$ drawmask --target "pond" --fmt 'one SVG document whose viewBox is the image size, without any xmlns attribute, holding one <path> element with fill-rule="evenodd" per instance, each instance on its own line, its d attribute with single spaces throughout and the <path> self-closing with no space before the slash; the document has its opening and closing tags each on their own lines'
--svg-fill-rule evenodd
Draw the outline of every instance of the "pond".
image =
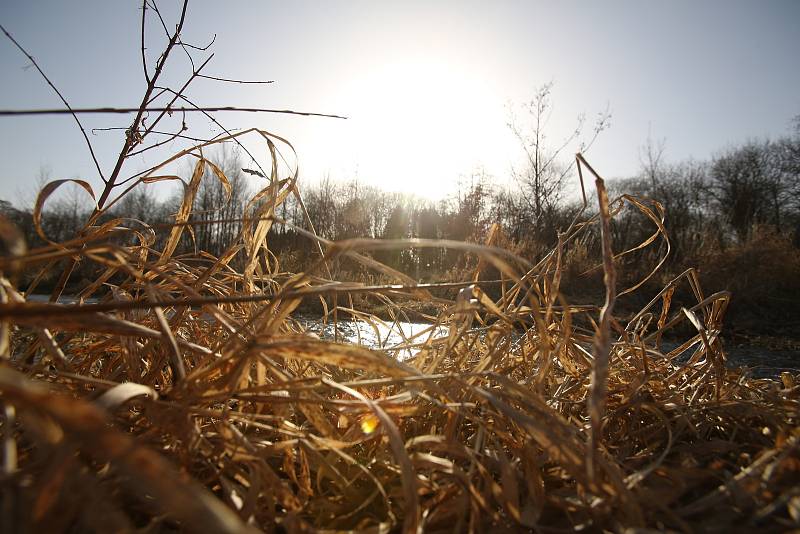
<svg viewBox="0 0 800 534">
<path fill-rule="evenodd" d="M 339 320 L 337 328 L 331 321 L 325 324 L 319 319 L 308 317 L 302 317 L 297 320 L 309 331 L 324 339 L 353 343 L 367 347 L 386 350 L 401 359 L 406 359 L 416 354 L 429 337 L 435 339 L 448 336 L 448 328 L 425 323 L 405 322 L 389 322 L 373 325 L 365 321 Z M 778 377 L 782 371 L 797 372 L 800 368 L 800 351 L 792 350 L 779 350 L 756 346 L 732 346 L 725 344 L 728 368 L 747 367 L 753 377 Z M 678 344 L 665 342 L 661 346 L 664 352 L 674 349 Z M 690 347 L 685 355 L 684 359 L 688 358 L 696 347 Z"/>
<path fill-rule="evenodd" d="M 389 321 L 372 324 L 365 321 L 341 320 L 334 326 L 332 321 L 325 323 L 315 317 L 301 316 L 295 318 L 306 330 L 317 335 L 322 339 L 335 340 L 357 344 L 370 348 L 383 349 L 402 360 L 408 359 L 418 353 L 421 347 L 429 338 L 435 339 L 447 336 L 449 330 L 445 327 L 435 327 L 429 323 Z M 727 363 L 729 368 L 748 367 L 751 375 L 757 377 L 777 377 L 782 371 L 797 372 L 800 368 L 800 351 L 788 349 L 775 349 L 757 346 L 733 346 L 726 344 Z M 49 295 L 29 295 L 28 300 L 36 302 L 48 302 Z M 63 296 L 57 301 L 62 304 L 77 304 L 77 299 L 71 296 Z M 662 347 L 665 352 L 678 346 L 664 341 Z M 85 299 L 85 303 L 97 303 L 98 298 Z"/>
</svg>

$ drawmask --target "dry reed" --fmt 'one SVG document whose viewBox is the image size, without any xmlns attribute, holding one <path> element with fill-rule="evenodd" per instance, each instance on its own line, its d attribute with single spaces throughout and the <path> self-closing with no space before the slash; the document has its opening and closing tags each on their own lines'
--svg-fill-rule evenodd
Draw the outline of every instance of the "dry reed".
<svg viewBox="0 0 800 534">
<path fill-rule="evenodd" d="M 286 165 L 281 152 L 292 146 L 280 137 L 255 129 L 233 134 L 183 94 L 196 77 L 238 82 L 201 73 L 210 57 L 195 67 L 190 48 L 181 39 L 188 0 L 171 32 L 153 0 L 142 3 L 141 52 L 146 89 L 139 108 L 112 110 L 136 113 L 112 173 L 98 172 L 105 188 L 97 195 L 85 180 L 57 180 L 46 185 L 37 199 L 33 221 L 46 246 L 28 251 L 15 227 L 0 217 L 5 256 L 0 256 L 0 385 L 2 457 L 0 524 L 2 532 L 167 531 L 228 532 L 258 531 L 469 531 L 673 530 L 680 531 L 784 530 L 800 526 L 798 377 L 785 372 L 780 380 L 752 379 L 746 371 L 728 369 L 720 334 L 729 293 L 704 294 L 692 269 L 678 276 L 624 325 L 614 314 L 615 300 L 641 287 L 616 288 L 615 258 L 658 244 L 670 251 L 661 204 L 628 196 L 608 201 L 603 181 L 579 154 L 577 170 L 594 176 L 600 206 L 596 216 L 579 216 L 559 236 L 557 247 L 534 264 L 494 245 L 500 229 L 494 226 L 485 245 L 435 240 L 352 240 L 334 243 L 316 236 L 313 227 L 295 228 L 319 254 L 302 272 L 286 272 L 268 246 L 279 207 L 293 196 L 304 211 L 296 170 Z M 214 145 L 239 141 L 245 135 L 263 141 L 266 164 L 245 172 L 262 178 L 262 188 L 247 204 L 239 235 L 218 258 L 203 251 L 176 256 L 180 243 L 193 240 L 195 198 L 205 175 L 230 192 L 230 178 L 203 155 Z M 384 351 L 320 338 L 306 331 L 295 311 L 305 301 L 321 301 L 328 324 L 351 318 L 376 326 L 438 305 L 429 328 Z M 443 246 L 477 257 L 476 268 L 460 283 L 422 284 L 372 258 L 372 251 Z M 566 303 L 560 288 L 566 263 L 591 235 L 601 239 L 607 301 L 602 309 Z M 172 223 L 166 227 L 110 215 L 115 202 L 144 183 L 181 181 L 185 195 Z M 51 242 L 41 225 L 47 198 L 70 181 L 97 199 L 97 208 L 80 234 L 65 242 Z M 120 180 L 127 158 L 185 137 L 185 113 L 203 112 L 225 134 L 182 151 L 144 172 Z M 613 217 L 623 209 L 638 209 L 653 225 L 653 234 L 638 247 L 614 254 L 609 234 Z M 179 91 L 157 88 L 171 50 L 187 53 L 193 73 Z M 330 266 L 337 260 L 353 262 L 391 284 L 381 286 L 334 278 Z M 146 19 L 156 14 L 168 42 L 151 69 L 146 58 Z M 77 304 L 58 304 L 78 262 L 96 274 L 76 290 Z M 149 134 L 175 112 L 182 118 L 168 139 L 145 145 Z M 30 295 L 53 275 L 57 281 L 49 303 L 31 302 Z M 488 293 L 480 275 L 489 266 L 501 274 L 500 293 Z M 680 284 L 688 285 L 697 302 L 687 309 L 672 304 Z M 188 159 L 195 169 L 187 181 L 166 172 L 170 165 Z M 687 331 L 686 323 L 696 332 L 668 351 L 661 339 Z M 72 109 L 62 96 L 66 109 L 32 111 L 70 113 L 84 132 L 77 114 L 109 110 Z M 15 283 L 22 273 L 38 273 L 22 293 Z M 54 88 L 31 54 L 2 29 Z M 365 302 L 382 305 L 382 320 L 361 306 Z M 158 115 L 143 124 L 148 108 Z"/>
<path fill-rule="evenodd" d="M 579 155 L 578 167 L 595 175 L 601 210 L 596 216 L 576 221 L 560 236 L 558 247 L 535 264 L 489 245 L 418 240 L 329 242 L 303 231 L 320 253 L 318 262 L 299 273 L 284 272 L 268 247 L 277 207 L 291 195 L 300 198 L 296 171 L 282 177 L 278 165 L 280 138 L 253 129 L 265 143 L 273 171 L 248 206 L 239 237 L 224 255 L 173 255 L 184 233 L 190 233 L 193 201 L 206 168 L 225 185 L 228 177 L 203 156 L 203 147 L 231 140 L 226 136 L 173 157 L 195 159 L 195 169 L 164 247 L 152 249 L 157 229 L 137 220 L 93 221 L 77 239 L 25 252 L 11 226 L 1 226 L 11 254 L 1 259 L 2 362 L 0 376 L 3 451 L 2 516 L 4 531 L 335 531 L 533 531 L 657 529 L 688 531 L 793 528 L 800 519 L 797 378 L 785 373 L 780 381 L 749 378 L 746 372 L 726 368 L 720 330 L 729 294 L 704 295 L 692 270 L 678 277 L 625 325 L 612 315 L 616 289 L 608 223 L 624 205 L 641 210 L 654 223 L 654 235 L 642 247 L 665 239 L 661 206 L 626 196 L 609 203 L 601 180 Z M 415 301 L 439 301 L 441 311 L 431 322 L 448 330 L 442 338 L 425 332 L 388 351 L 324 340 L 307 333 L 292 314 L 304 299 L 323 299 L 328 322 L 350 317 L 375 324 L 382 320 L 355 306 L 356 292 L 381 303 L 398 320 Z M 412 279 L 371 259 L 370 250 L 409 247 L 455 247 L 479 257 L 478 268 L 451 301 L 436 284 L 416 288 Z M 570 244 L 600 226 L 608 292 L 604 310 L 564 303 L 559 286 Z M 39 269 L 38 281 L 61 266 L 61 261 L 89 262 L 98 275 L 78 292 L 79 304 L 32 303 L 12 283 L 19 272 Z M 327 264 L 345 257 L 398 282 L 384 287 L 330 279 Z M 662 337 L 686 320 L 697 332 L 670 352 L 661 347 Z M 495 300 L 481 289 L 480 269 L 494 266 L 505 280 Z M 678 284 L 688 284 L 698 301 L 692 308 L 673 309 L 671 298 Z M 60 183 L 52 183 L 40 195 L 35 215 L 38 232 L 43 205 Z M 156 166 L 136 183 L 162 179 Z M 407 346 L 419 351 L 409 360 L 395 357 Z"/>
</svg>

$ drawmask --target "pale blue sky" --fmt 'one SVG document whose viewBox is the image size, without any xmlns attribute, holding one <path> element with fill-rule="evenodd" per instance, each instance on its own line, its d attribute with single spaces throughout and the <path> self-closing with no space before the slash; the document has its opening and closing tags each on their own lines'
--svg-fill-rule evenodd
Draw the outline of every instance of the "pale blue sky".
<svg viewBox="0 0 800 534">
<path fill-rule="evenodd" d="M 326 173 L 345 180 L 357 175 L 364 182 L 435 197 L 449 193 L 459 178 L 480 166 L 503 181 L 520 154 L 506 126 L 508 103 L 524 101 L 543 83 L 553 81 L 555 110 L 550 128 L 555 138 L 569 131 L 578 112 L 590 117 L 609 106 L 613 122 L 587 156 L 607 178 L 633 175 L 639 166 L 639 149 L 649 134 L 666 140 L 668 159 L 709 158 L 715 151 L 751 138 L 784 135 L 800 109 L 800 1 L 779 1 L 445 2 L 191 2 L 184 37 L 188 42 L 205 43 L 216 32 L 215 57 L 206 72 L 218 76 L 276 80 L 270 86 L 235 86 L 199 80 L 188 93 L 199 104 L 284 108 L 344 114 L 349 121 L 269 115 L 222 114 L 217 117 L 229 128 L 261 127 L 289 138 L 299 151 L 302 180 L 315 182 Z M 143 89 L 139 51 L 139 1 L 3 1 L 0 5 L 0 22 L 32 53 L 73 106 L 137 106 Z M 30 191 L 41 167 L 50 167 L 52 179 L 78 177 L 99 183 L 84 143 L 70 116 L 0 118 L 0 197 L 16 201 L 18 191 Z M 5 36 L 0 41 L 1 109 L 58 107 L 61 103 Z M 121 144 L 121 132 L 91 136 L 105 170 L 111 167 Z M 129 116 L 86 116 L 86 126 L 127 126 Z M 181 83 L 189 71 L 179 58 L 171 81 Z M 159 3 L 170 23 L 177 1 Z M 148 162 L 131 161 L 131 171 Z M 209 131 L 199 125 L 193 132 L 200 135 Z"/>
</svg>

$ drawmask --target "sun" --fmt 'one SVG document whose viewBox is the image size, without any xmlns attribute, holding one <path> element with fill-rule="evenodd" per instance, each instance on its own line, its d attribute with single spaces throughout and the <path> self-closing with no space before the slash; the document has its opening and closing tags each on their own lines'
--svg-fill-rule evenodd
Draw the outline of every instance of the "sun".
<svg viewBox="0 0 800 534">
<path fill-rule="evenodd" d="M 459 62 L 434 58 L 414 57 L 389 61 L 375 68 L 367 69 L 344 83 L 341 94 L 349 114 L 348 141 L 353 145 L 359 170 L 359 178 L 388 190 L 406 192 L 433 199 L 441 198 L 451 193 L 460 175 L 467 175 L 476 167 L 494 158 L 506 142 L 504 100 L 494 89 L 490 80 L 483 79 Z"/>
</svg>

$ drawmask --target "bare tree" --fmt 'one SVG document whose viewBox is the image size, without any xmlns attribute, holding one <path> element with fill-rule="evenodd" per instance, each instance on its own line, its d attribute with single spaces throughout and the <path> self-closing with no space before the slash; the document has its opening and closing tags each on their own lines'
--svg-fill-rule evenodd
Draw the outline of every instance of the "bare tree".
<svg viewBox="0 0 800 534">
<path fill-rule="evenodd" d="M 151 189 L 145 185 L 143 185 L 131 191 L 115 205 L 114 213 L 119 216 L 131 218 L 143 221 L 152 221 L 159 220 L 162 218 L 156 216 L 161 204 L 155 196 Z"/>
<path fill-rule="evenodd" d="M 780 233 L 790 211 L 789 207 L 797 190 L 797 174 L 785 172 L 781 158 L 783 151 L 780 144 L 767 141 L 762 143 L 752 142 L 725 152 L 714 158 L 710 171 L 711 183 L 710 192 L 715 200 L 719 211 L 724 217 L 739 238 L 743 240 L 749 236 L 754 224 L 768 224 L 774 226 Z"/>
<path fill-rule="evenodd" d="M 575 127 L 571 133 L 559 141 L 552 142 L 548 133 L 548 126 L 553 113 L 552 82 L 540 87 L 530 101 L 522 105 L 524 121 L 512 112 L 508 125 L 519 142 L 524 154 L 524 163 L 522 167 L 512 169 L 512 173 L 521 191 L 523 199 L 533 219 L 534 226 L 541 231 L 548 225 L 547 215 L 556 209 L 561 201 L 566 182 L 572 175 L 574 164 L 571 153 L 566 157 L 565 151 L 572 146 L 576 151 L 585 152 L 601 132 L 609 127 L 610 116 L 607 111 L 599 114 L 587 138 L 582 137 L 587 122 L 584 114 L 579 115 Z"/>
<path fill-rule="evenodd" d="M 640 161 L 642 177 L 649 182 L 651 188 L 655 189 L 661 180 L 664 169 L 662 160 L 665 151 L 666 139 L 653 140 L 651 132 L 649 133 L 644 147 L 640 147 Z"/>
<path fill-rule="evenodd" d="M 222 182 L 215 177 L 207 166 L 195 201 L 195 210 L 190 219 L 208 223 L 196 225 L 195 230 L 196 241 L 199 249 L 218 256 L 232 243 L 239 233 L 245 205 L 250 193 L 246 178 L 242 171 L 241 159 L 238 152 L 222 145 L 218 153 L 208 159 L 224 172 L 231 188 L 227 191 Z"/>
<path fill-rule="evenodd" d="M 337 186 L 330 176 L 326 175 L 317 185 L 306 190 L 304 195 L 304 199 L 310 220 L 317 233 L 321 236 L 330 239 L 335 239 L 335 218 L 336 214 L 335 205 L 335 201 L 337 194 Z"/>
</svg>

